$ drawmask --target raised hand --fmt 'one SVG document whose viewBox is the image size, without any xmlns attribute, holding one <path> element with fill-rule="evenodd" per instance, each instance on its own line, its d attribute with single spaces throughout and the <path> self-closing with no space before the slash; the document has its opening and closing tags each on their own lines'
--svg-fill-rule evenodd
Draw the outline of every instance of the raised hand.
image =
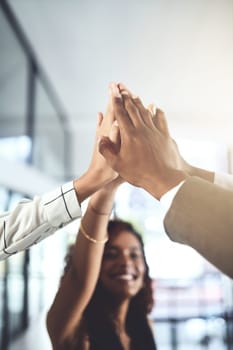
<svg viewBox="0 0 233 350">
<path fill-rule="evenodd" d="M 181 160 L 178 156 L 176 145 L 170 136 L 164 114 L 161 110 L 157 109 L 153 119 L 151 111 L 144 107 L 141 101 L 138 97 L 133 96 L 126 90 L 121 89 L 116 84 L 112 84 L 111 88 L 112 96 L 112 103 L 114 114 L 119 125 L 120 139 L 116 144 L 107 137 L 102 138 L 99 144 L 100 153 L 104 156 L 110 166 L 122 176 L 122 178 L 134 185 L 142 187 L 158 199 L 170 189 L 182 181 L 188 176 L 181 167 Z"/>
<path fill-rule="evenodd" d="M 98 113 L 98 120 L 97 124 L 95 142 L 92 156 L 89 167 L 85 173 L 80 177 L 73 182 L 75 190 L 76 191 L 79 203 L 80 203 L 94 193 L 117 177 L 118 173 L 112 169 L 106 161 L 104 157 L 99 153 L 98 146 L 99 137 L 103 137 L 103 135 L 108 135 L 108 139 L 114 144 L 118 143 L 119 137 L 119 130 L 118 126 L 114 122 L 114 117 L 112 105 L 111 100 L 108 105 L 107 110 L 104 117 L 102 113 Z"/>
<path fill-rule="evenodd" d="M 98 148 L 98 144 L 100 137 L 107 135 L 113 143 L 116 143 L 119 133 L 118 129 L 115 123 L 114 124 L 114 119 L 113 108 L 111 100 L 110 100 L 105 114 L 98 112 L 98 119 L 96 133 L 95 142 L 92 156 L 88 171 L 89 172 L 97 174 L 99 180 L 103 184 L 107 183 L 117 177 L 118 175 L 107 163 L 104 157 L 100 153 Z"/>
</svg>

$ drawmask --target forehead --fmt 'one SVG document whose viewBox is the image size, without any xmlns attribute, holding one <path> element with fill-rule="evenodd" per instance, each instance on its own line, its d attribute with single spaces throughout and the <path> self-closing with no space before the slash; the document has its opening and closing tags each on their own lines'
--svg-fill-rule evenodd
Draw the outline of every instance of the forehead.
<svg viewBox="0 0 233 350">
<path fill-rule="evenodd" d="M 142 249 L 141 244 L 137 237 L 129 231 L 125 230 L 122 230 L 117 233 L 110 238 L 108 246 L 110 247 L 112 246 L 122 248 L 135 248 Z"/>
</svg>

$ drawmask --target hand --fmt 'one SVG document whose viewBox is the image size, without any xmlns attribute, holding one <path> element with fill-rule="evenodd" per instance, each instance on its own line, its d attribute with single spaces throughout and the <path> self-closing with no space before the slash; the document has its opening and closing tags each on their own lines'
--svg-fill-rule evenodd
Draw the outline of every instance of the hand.
<svg viewBox="0 0 233 350">
<path fill-rule="evenodd" d="M 170 136 L 164 113 L 157 108 L 155 116 L 152 117 L 151 111 L 145 108 L 138 97 L 133 97 L 126 91 L 121 91 L 115 83 L 111 85 L 113 110 L 119 126 L 120 136 L 120 141 L 114 143 L 107 137 L 103 137 L 100 142 L 99 147 L 100 152 L 106 159 L 110 166 L 122 176 L 127 181 L 134 185 L 142 187 L 152 194 L 155 197 L 159 199 L 163 194 L 189 176 L 183 171 L 180 157 L 176 145 Z"/>
<path fill-rule="evenodd" d="M 107 183 L 117 177 L 118 175 L 107 163 L 105 159 L 99 152 L 98 145 L 99 139 L 103 136 L 108 135 L 112 142 L 116 142 L 119 135 L 118 129 L 114 123 L 114 117 L 112 103 L 110 99 L 105 115 L 101 114 L 103 113 L 98 113 L 98 120 L 96 132 L 95 143 L 94 147 L 91 161 L 88 170 L 88 172 L 92 174 L 96 174 L 96 180 L 103 184 Z"/>
<path fill-rule="evenodd" d="M 98 120 L 96 133 L 95 142 L 93 153 L 91 161 L 87 171 L 79 178 L 74 180 L 73 182 L 77 198 L 80 204 L 87 198 L 117 177 L 118 173 L 113 170 L 107 163 L 103 156 L 99 153 L 98 148 L 98 141 L 100 137 L 104 135 L 108 135 L 108 138 L 113 144 L 118 143 L 119 137 L 119 129 L 115 122 L 113 122 L 114 118 L 113 110 L 111 100 L 104 117 L 102 113 L 98 113 Z"/>
</svg>

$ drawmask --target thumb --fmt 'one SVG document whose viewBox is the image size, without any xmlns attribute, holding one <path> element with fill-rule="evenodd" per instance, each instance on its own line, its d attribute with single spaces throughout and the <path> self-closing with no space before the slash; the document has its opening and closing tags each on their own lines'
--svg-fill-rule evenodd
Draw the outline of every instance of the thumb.
<svg viewBox="0 0 233 350">
<path fill-rule="evenodd" d="M 115 167 L 117 155 L 117 149 L 115 143 L 111 141 L 109 137 L 104 136 L 103 135 L 99 141 L 99 142 L 98 146 L 100 154 L 104 157 L 109 165 L 115 170 Z"/>
<path fill-rule="evenodd" d="M 96 130 L 95 137 L 97 141 L 98 138 L 100 134 L 101 126 L 101 125 L 103 121 L 103 114 L 100 112 L 98 112 L 97 115 L 97 121 Z"/>
</svg>

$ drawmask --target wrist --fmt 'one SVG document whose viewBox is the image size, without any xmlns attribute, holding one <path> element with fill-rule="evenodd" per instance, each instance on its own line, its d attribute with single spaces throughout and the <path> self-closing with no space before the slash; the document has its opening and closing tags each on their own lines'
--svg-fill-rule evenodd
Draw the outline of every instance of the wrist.
<svg viewBox="0 0 233 350">
<path fill-rule="evenodd" d="M 206 180 L 213 183 L 214 181 L 214 172 L 203 169 L 197 167 L 191 166 L 189 166 L 189 169 L 188 174 L 191 176 L 196 176 Z"/>
<path fill-rule="evenodd" d="M 107 181 L 105 177 L 101 176 L 97 170 L 97 172 L 91 171 L 87 171 L 87 172 L 83 174 L 80 178 L 74 180 L 73 182 L 77 198 L 78 198 L 79 204 L 80 204 L 87 198 L 97 191 L 103 186 L 104 186 Z"/>
<path fill-rule="evenodd" d="M 182 171 L 186 173 L 190 176 L 194 176 L 195 174 L 196 168 L 185 161 L 184 160 L 183 165 Z"/>
<path fill-rule="evenodd" d="M 97 191 L 101 189 L 102 193 L 108 193 L 112 192 L 114 193 L 122 182 L 118 181 L 114 182 L 113 180 L 119 175 L 110 168 L 109 170 L 104 169 L 96 169 L 98 170 L 89 169 L 79 178 L 74 180 L 73 183 L 77 198 L 80 204 L 87 198 Z"/>
<path fill-rule="evenodd" d="M 146 185 L 142 187 L 147 191 L 154 197 L 159 200 L 160 200 L 163 195 L 189 177 L 189 176 L 186 172 L 179 170 L 173 170 L 165 174 L 167 175 L 160 179 L 157 179 L 156 177 L 152 180 L 148 181 Z"/>
<path fill-rule="evenodd" d="M 107 190 L 105 186 L 92 195 L 89 201 L 88 206 L 90 210 L 94 213 L 98 215 L 110 215 L 112 211 L 113 204 L 114 202 L 115 190 Z"/>
<path fill-rule="evenodd" d="M 108 183 L 115 179 L 118 175 L 113 169 L 105 164 L 102 164 L 102 166 L 98 165 L 94 165 L 96 166 L 91 165 L 86 172 L 88 175 L 90 177 L 94 179 L 96 183 L 99 183 L 99 187 L 100 189 L 103 185 Z"/>
</svg>

